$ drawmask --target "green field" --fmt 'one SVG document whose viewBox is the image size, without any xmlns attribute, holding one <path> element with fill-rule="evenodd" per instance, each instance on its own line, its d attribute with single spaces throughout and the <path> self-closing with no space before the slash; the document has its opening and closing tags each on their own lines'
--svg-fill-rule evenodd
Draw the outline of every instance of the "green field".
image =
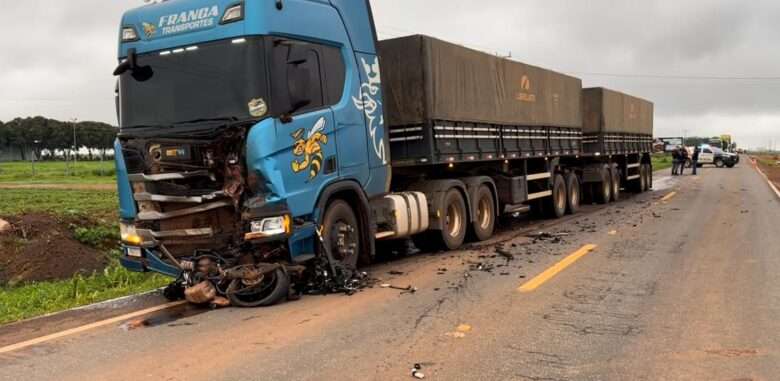
<svg viewBox="0 0 780 381">
<path fill-rule="evenodd" d="M 53 162 L 35 162 L 35 175 L 33 175 L 33 164 L 29 162 L 0 162 L 0 183 L 13 184 L 107 184 L 115 183 L 115 170 L 113 160 L 101 162 L 96 161 L 69 163 L 59 161 Z"/>
<path fill-rule="evenodd" d="M 652 160 L 653 170 L 656 171 L 671 168 L 673 163 L 672 164 L 672 160 L 671 155 L 664 153 L 657 153 L 652 155 Z"/>
<path fill-rule="evenodd" d="M 68 222 L 68 227 L 77 241 L 105 253 L 110 259 L 108 267 L 104 270 L 93 274 L 78 275 L 71 279 L 16 285 L 0 285 L 0 324 L 7 323 L 114 298 L 156 289 L 169 283 L 171 279 L 159 275 L 132 273 L 119 266 L 118 235 L 118 204 L 116 191 L 51 189 L 0 189 L 0 216 L 13 216 L 31 212 L 48 214 L 59 217 Z"/>
</svg>

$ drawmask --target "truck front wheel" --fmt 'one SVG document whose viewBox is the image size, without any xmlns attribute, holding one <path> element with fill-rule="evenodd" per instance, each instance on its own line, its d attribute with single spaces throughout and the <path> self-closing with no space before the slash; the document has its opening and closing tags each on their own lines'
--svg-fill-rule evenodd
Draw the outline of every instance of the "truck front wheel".
<svg viewBox="0 0 780 381">
<path fill-rule="evenodd" d="M 720 158 L 718 159 L 716 159 L 714 163 L 717 168 L 723 168 L 725 165 L 725 163 L 722 158 L 721 160 Z"/>
<path fill-rule="evenodd" d="M 356 216 L 351 206 L 343 200 L 337 200 L 329 204 L 322 223 L 324 244 L 328 246 L 335 260 L 339 261 L 342 265 L 348 269 L 355 270 L 360 256 L 360 227 Z"/>
<path fill-rule="evenodd" d="M 492 237 L 495 227 L 496 218 L 495 203 L 492 192 L 490 190 L 486 185 L 481 185 L 478 190 L 474 202 L 476 206 L 476 217 L 472 223 L 472 230 L 474 238 L 478 241 L 484 241 Z"/>
</svg>

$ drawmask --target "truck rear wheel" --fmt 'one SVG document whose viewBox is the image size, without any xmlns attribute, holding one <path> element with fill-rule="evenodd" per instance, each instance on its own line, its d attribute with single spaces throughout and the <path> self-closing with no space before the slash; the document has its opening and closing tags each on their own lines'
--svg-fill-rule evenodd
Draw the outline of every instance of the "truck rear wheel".
<svg viewBox="0 0 780 381">
<path fill-rule="evenodd" d="M 601 177 L 601 181 L 594 184 L 594 195 L 595 201 L 599 204 L 607 204 L 611 200 L 612 186 L 611 174 L 608 168 L 604 167 L 600 172 Z"/>
<path fill-rule="evenodd" d="M 476 194 L 476 199 L 472 201 L 476 204 L 476 214 L 473 222 L 472 223 L 472 234 L 477 241 L 484 241 L 492 237 L 495 229 L 496 217 L 495 203 L 492 192 L 490 190 L 486 185 L 481 185 Z"/>
<path fill-rule="evenodd" d="M 635 186 L 633 190 L 637 193 L 641 193 L 646 191 L 647 187 L 647 174 L 646 167 L 643 163 L 639 168 L 639 178 L 635 184 Z"/>
<path fill-rule="evenodd" d="M 575 173 L 571 172 L 566 175 L 567 203 L 567 210 L 569 214 L 575 214 L 579 211 L 582 197 L 580 184 L 579 179 Z"/>
<path fill-rule="evenodd" d="M 652 175 L 651 166 L 648 164 L 643 164 L 641 167 L 642 173 L 642 177 L 643 181 L 642 186 L 642 192 L 645 192 L 650 190 L 652 183 Z"/>
<path fill-rule="evenodd" d="M 555 174 L 552 186 L 552 196 L 544 199 L 544 208 L 546 216 L 550 218 L 560 218 L 564 216 L 567 210 L 568 196 L 566 184 L 564 177 L 560 174 Z"/>
<path fill-rule="evenodd" d="M 329 204 L 322 223 L 324 244 L 330 248 L 331 253 L 335 260 L 339 261 L 341 265 L 350 270 L 355 270 L 360 256 L 360 227 L 356 216 L 350 205 L 344 201 L 337 200 Z"/>
<path fill-rule="evenodd" d="M 723 168 L 725 165 L 725 161 L 724 163 L 723 159 L 717 158 L 714 163 L 717 168 Z"/>
<path fill-rule="evenodd" d="M 418 249 L 428 252 L 439 250 L 439 249 L 452 250 L 458 249 L 464 243 L 468 227 L 466 203 L 461 193 L 456 188 L 451 188 L 446 192 L 442 205 L 441 230 L 433 230 L 413 237 L 413 240 Z"/>
<path fill-rule="evenodd" d="M 609 171 L 611 178 L 611 188 L 610 197 L 611 201 L 615 202 L 619 200 L 620 198 L 621 181 L 621 177 L 617 166 L 612 166 Z"/>
</svg>

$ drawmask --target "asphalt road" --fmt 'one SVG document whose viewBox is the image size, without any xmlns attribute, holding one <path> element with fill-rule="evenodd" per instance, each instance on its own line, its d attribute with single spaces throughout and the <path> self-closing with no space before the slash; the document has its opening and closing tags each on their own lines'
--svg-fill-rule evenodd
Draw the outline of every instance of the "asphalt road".
<svg viewBox="0 0 780 381">
<path fill-rule="evenodd" d="M 496 253 L 492 245 L 483 245 L 459 252 L 411 256 L 372 267 L 371 274 L 383 283 L 418 287 L 414 294 L 376 286 L 352 296 L 312 296 L 268 309 L 228 309 L 213 311 L 173 310 L 151 315 L 144 320 L 114 324 L 0 355 L 0 380 L 411 380 L 410 368 L 417 362 L 428 380 L 777 380 L 780 374 L 780 225 L 780 201 L 747 162 L 734 169 L 704 169 L 699 177 L 657 178 L 656 191 L 625 199 L 606 208 L 588 207 L 584 214 L 546 226 L 521 222 L 497 237 L 515 257 L 511 262 Z M 517 288 L 589 243 L 597 248 L 528 293 Z M 562 235 L 537 241 L 526 237 L 527 229 L 541 229 Z"/>
</svg>

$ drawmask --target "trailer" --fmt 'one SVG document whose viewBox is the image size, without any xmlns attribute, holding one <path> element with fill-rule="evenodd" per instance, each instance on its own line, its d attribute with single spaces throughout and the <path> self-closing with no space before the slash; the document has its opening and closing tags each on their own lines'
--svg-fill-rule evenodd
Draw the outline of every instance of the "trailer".
<svg viewBox="0 0 780 381">
<path fill-rule="evenodd" d="M 377 42 L 369 1 L 348 0 L 252 2 L 181 0 L 148 5 L 125 13 L 120 30 L 117 99 L 120 133 L 115 145 L 120 206 L 123 265 L 131 270 L 160 272 L 176 279 L 166 294 L 193 302 L 253 306 L 271 305 L 314 284 L 329 289 L 349 289 L 359 266 L 373 260 L 378 242 L 411 239 L 422 249 L 458 249 L 467 240 L 489 240 L 501 215 L 534 212 L 554 218 L 579 211 L 582 200 L 604 203 L 618 200 L 622 191 L 646 192 L 651 183 L 652 103 L 604 89 L 583 90 L 581 79 L 419 35 Z"/>
</svg>

